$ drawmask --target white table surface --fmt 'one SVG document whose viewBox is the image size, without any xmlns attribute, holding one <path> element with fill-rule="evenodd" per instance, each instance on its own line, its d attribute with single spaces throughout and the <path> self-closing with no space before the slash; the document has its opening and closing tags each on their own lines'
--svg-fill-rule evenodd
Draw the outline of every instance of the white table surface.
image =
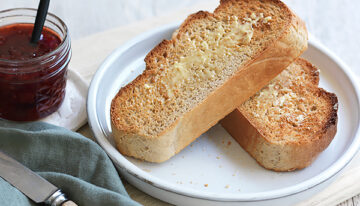
<svg viewBox="0 0 360 206">
<path fill-rule="evenodd" d="M 109 29 L 133 23 L 140 20 L 157 16 L 165 16 L 171 13 L 198 3 L 213 2 L 215 0 L 109 0 L 52 0 L 50 4 L 50 12 L 54 13 L 65 21 L 69 28 L 72 39 L 76 40 L 89 35 Z M 355 74 L 360 78 L 360 0 L 284 0 L 307 24 L 308 31 L 316 37 L 342 59 L 346 63 L 350 66 Z M 29 7 L 36 8 L 39 0 L 1 0 L 0 9 L 1 10 L 17 7 Z M 360 196 L 356 196 L 340 204 L 348 206 L 360 206 Z"/>
</svg>

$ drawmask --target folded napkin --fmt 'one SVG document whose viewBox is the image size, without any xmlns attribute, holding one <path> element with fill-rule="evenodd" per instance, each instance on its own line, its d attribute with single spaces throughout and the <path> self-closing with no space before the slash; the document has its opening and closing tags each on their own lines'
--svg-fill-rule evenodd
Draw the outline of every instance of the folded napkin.
<svg viewBox="0 0 360 206">
<path fill-rule="evenodd" d="M 114 166 L 104 151 L 95 143 L 79 134 L 66 129 L 45 123 L 38 122 L 30 123 L 16 123 L 3 120 L 0 120 L 0 149 L 9 155 L 40 175 L 59 188 L 72 200 L 80 206 L 136 206 L 141 205 L 130 199 L 126 192 Z M 37 205 L 0 177 L 0 205 L 15 206 Z"/>
</svg>

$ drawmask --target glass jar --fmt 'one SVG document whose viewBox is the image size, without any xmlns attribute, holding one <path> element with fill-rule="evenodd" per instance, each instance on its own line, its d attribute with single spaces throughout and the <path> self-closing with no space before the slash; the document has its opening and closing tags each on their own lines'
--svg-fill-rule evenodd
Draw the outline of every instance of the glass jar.
<svg viewBox="0 0 360 206">
<path fill-rule="evenodd" d="M 30 121 L 39 119 L 47 116 L 56 111 L 62 104 L 65 94 L 67 67 L 71 57 L 71 53 L 70 38 L 68 34 L 68 30 L 64 22 L 55 15 L 48 13 L 44 26 L 59 37 L 61 41 L 55 49 L 39 56 L 26 59 L 10 59 L 0 58 L 0 118 L 18 121 Z M 19 8 L 2 11 L 0 11 L 0 28 L 3 28 L 14 25 L 32 24 L 35 22 L 36 10 L 34 9 Z"/>
</svg>

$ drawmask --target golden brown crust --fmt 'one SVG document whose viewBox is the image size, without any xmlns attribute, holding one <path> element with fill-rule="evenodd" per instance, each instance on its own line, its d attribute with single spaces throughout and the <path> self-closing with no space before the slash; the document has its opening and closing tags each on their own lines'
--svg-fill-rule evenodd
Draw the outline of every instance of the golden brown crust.
<svg viewBox="0 0 360 206">
<path fill-rule="evenodd" d="M 162 68 L 154 68 L 152 63 L 157 57 L 160 61 L 163 59 L 170 58 L 171 52 L 178 37 L 181 33 L 185 32 L 186 28 L 192 25 L 194 21 L 200 21 L 204 18 L 210 18 L 216 15 L 220 15 L 224 12 L 229 10 L 228 4 L 238 4 L 243 2 L 239 0 L 221 1 L 220 6 L 212 13 L 201 11 L 195 14 L 190 15 L 181 26 L 172 40 L 165 40 L 153 49 L 145 58 L 146 65 L 146 70 L 132 82 L 120 90 L 113 100 L 111 106 L 111 124 L 113 131 L 113 135 L 119 151 L 123 154 L 152 162 L 161 162 L 168 159 L 177 153 L 214 125 L 222 118 L 236 108 L 239 103 L 243 102 L 259 90 L 291 63 L 295 59 L 307 48 L 307 32 L 304 23 L 287 8 L 281 1 L 275 0 L 266 0 L 250 1 L 256 5 L 260 5 L 264 2 L 277 6 L 287 20 L 285 24 L 278 27 L 283 30 L 280 36 L 269 40 L 263 46 L 263 50 L 259 52 L 237 70 L 234 75 L 221 86 L 217 88 L 195 107 L 178 118 L 169 126 L 155 136 L 148 135 L 143 132 L 141 128 L 126 123 L 121 117 L 118 112 L 119 108 L 127 95 L 132 93 L 136 86 L 144 84 L 148 80 L 160 73 Z"/>
<path fill-rule="evenodd" d="M 235 110 L 221 121 L 222 125 L 237 141 L 259 164 L 268 169 L 276 171 L 291 171 L 304 168 L 311 164 L 320 153 L 327 148 L 336 134 L 337 126 L 337 107 L 338 101 L 336 95 L 317 87 L 318 83 L 318 73 L 315 67 L 305 60 L 297 60 L 295 63 L 311 71 L 308 75 L 310 74 L 308 87 L 314 87 L 313 94 L 313 98 L 317 98 L 322 99 L 328 112 L 325 114 L 318 113 L 317 121 L 327 120 L 320 125 L 310 128 L 311 133 L 305 133 L 306 135 L 295 140 L 291 139 L 286 139 L 286 137 L 292 135 L 281 131 L 284 128 L 272 128 L 272 130 L 278 130 L 280 134 L 284 137 L 281 141 L 272 137 L 262 126 L 262 122 L 254 118 L 251 112 L 243 108 L 239 108 Z M 294 78 L 288 81 L 296 81 Z"/>
</svg>

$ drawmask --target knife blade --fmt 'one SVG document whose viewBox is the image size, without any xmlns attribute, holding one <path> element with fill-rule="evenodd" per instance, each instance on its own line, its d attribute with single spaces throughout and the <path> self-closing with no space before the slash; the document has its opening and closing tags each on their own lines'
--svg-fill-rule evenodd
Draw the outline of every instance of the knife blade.
<svg viewBox="0 0 360 206">
<path fill-rule="evenodd" d="M 0 176 L 32 200 L 37 203 L 43 202 L 52 206 L 59 206 L 66 202 L 68 203 L 70 202 L 74 204 L 71 205 L 77 205 L 74 203 L 68 200 L 63 193 L 55 186 L 43 178 L 21 164 L 14 159 L 10 157 L 0 150 Z"/>
</svg>

